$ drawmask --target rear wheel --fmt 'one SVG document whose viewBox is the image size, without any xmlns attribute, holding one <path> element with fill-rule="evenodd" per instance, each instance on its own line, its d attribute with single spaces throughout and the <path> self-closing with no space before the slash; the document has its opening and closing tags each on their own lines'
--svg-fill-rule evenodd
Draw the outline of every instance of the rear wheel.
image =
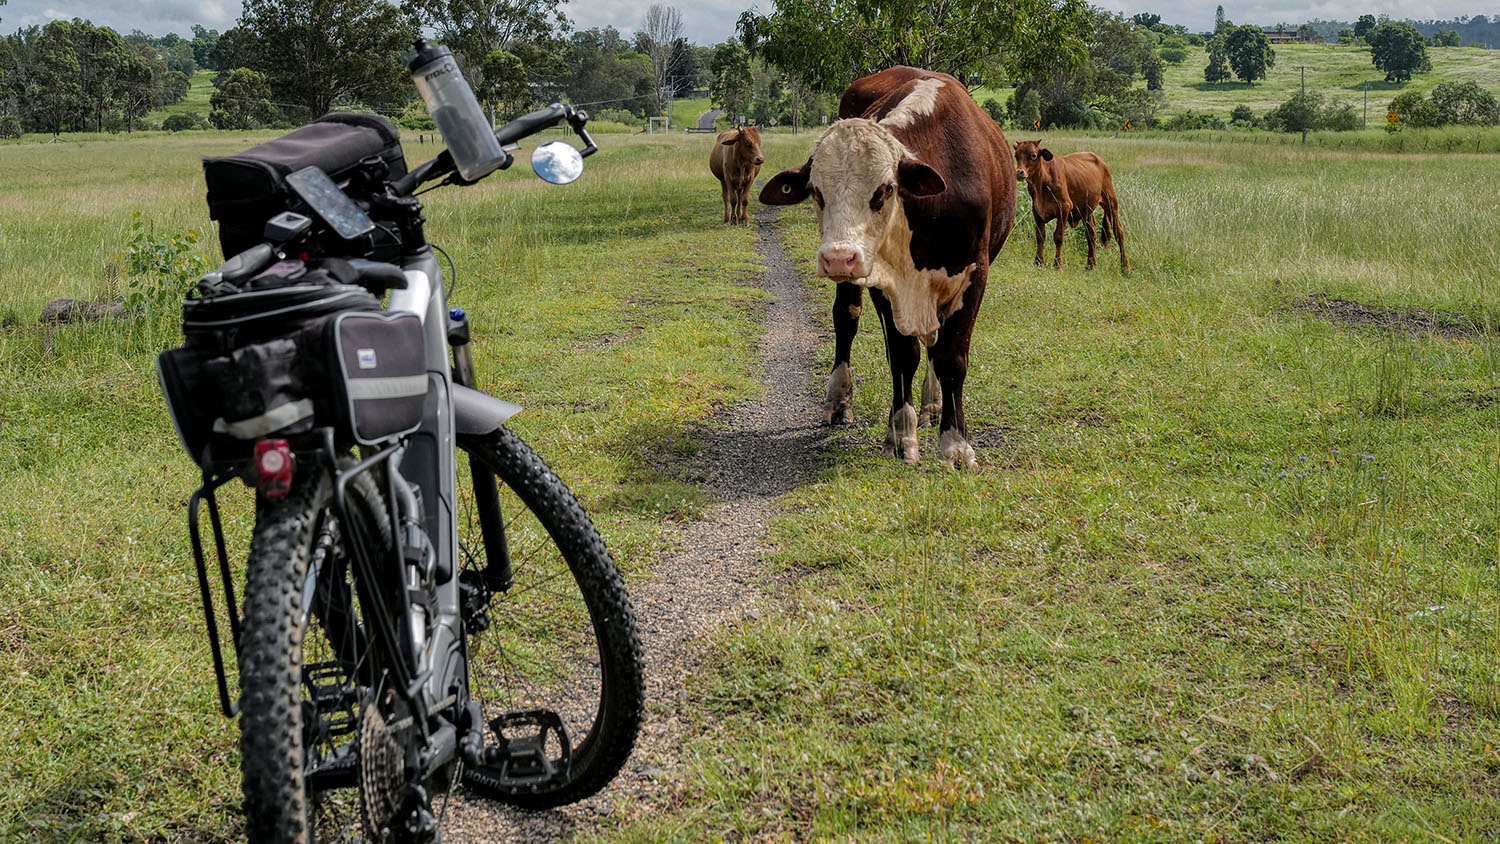
<svg viewBox="0 0 1500 844">
<path fill-rule="evenodd" d="M 528 763 L 519 763 L 513 752 L 507 762 L 464 767 L 464 784 L 481 795 L 526 808 L 547 808 L 578 801 L 599 791 L 617 774 L 630 754 L 641 723 L 644 697 L 639 636 L 620 574 L 588 516 L 564 484 L 522 439 L 503 427 L 490 435 L 460 438 L 460 446 L 469 456 L 472 472 L 460 480 L 459 528 L 465 566 L 463 576 L 469 695 L 481 708 L 487 750 L 503 746 L 503 741 L 538 752 Z M 486 485 L 498 492 L 498 513 L 514 583 L 503 591 L 495 580 L 500 560 L 490 559 L 480 527 Z M 488 545 L 501 557 L 495 536 Z"/>
<path fill-rule="evenodd" d="M 335 842 L 355 840 L 359 826 L 359 776 L 357 744 L 361 680 L 374 674 L 346 552 L 348 528 L 333 513 L 329 474 L 320 470 L 299 473 L 288 495 L 278 499 L 259 499 L 247 568 L 239 659 L 241 694 L 241 765 L 247 835 L 249 842 Z M 349 513 L 363 535 L 389 542 L 390 530 L 382 497 L 369 477 L 360 477 L 348 487 Z"/>
</svg>

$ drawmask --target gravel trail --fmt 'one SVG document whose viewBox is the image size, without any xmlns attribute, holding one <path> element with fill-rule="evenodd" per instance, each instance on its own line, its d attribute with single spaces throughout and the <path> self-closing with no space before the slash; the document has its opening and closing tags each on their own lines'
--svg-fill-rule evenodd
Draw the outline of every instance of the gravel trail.
<svg viewBox="0 0 1500 844">
<path fill-rule="evenodd" d="M 604 816 L 622 811 L 641 812 L 669 802 L 681 783 L 680 743 L 690 719 L 685 681 L 702 664 L 702 639 L 715 630 L 758 615 L 764 579 L 761 563 L 776 497 L 806 480 L 817 459 L 823 434 L 819 424 L 821 400 L 814 392 L 814 349 L 826 340 L 809 316 L 804 290 L 781 244 L 775 222 L 777 209 L 763 205 L 756 214 L 757 248 L 768 269 L 757 283 L 772 296 L 762 317 L 759 378 L 769 390 L 765 398 L 734 405 L 709 422 L 700 433 L 708 445 L 700 457 L 701 486 L 715 501 L 698 520 L 683 526 L 672 550 L 659 560 L 649 581 L 631 587 L 644 649 L 647 690 L 647 719 L 633 756 L 616 781 L 597 796 L 574 806 L 532 814 L 480 801 L 453 801 L 445 831 L 446 842 L 566 841 Z"/>
</svg>

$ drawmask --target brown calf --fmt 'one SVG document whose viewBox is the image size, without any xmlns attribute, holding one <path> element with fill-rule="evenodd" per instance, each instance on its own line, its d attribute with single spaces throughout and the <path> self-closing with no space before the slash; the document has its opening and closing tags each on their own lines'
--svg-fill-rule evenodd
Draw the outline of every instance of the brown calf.
<svg viewBox="0 0 1500 844">
<path fill-rule="evenodd" d="M 1043 247 L 1046 223 L 1055 220 L 1054 241 L 1056 247 L 1054 268 L 1061 268 L 1065 225 L 1084 223 L 1088 249 L 1088 269 L 1096 266 L 1096 236 L 1094 210 L 1102 204 L 1104 215 L 1102 241 L 1104 246 L 1109 246 L 1111 230 L 1119 247 L 1122 273 L 1129 270 L 1118 211 L 1118 203 L 1109 168 L 1101 158 L 1092 152 L 1080 152 L 1057 158 L 1037 140 L 1016 142 L 1014 148 L 1018 179 L 1025 181 L 1031 200 L 1036 232 L 1036 265 L 1043 265 Z"/>
<path fill-rule="evenodd" d="M 748 223 L 748 192 L 764 160 L 760 150 L 760 137 L 758 127 L 751 126 L 719 133 L 709 161 L 710 172 L 721 182 L 724 210 L 723 221 L 727 223 Z"/>
</svg>

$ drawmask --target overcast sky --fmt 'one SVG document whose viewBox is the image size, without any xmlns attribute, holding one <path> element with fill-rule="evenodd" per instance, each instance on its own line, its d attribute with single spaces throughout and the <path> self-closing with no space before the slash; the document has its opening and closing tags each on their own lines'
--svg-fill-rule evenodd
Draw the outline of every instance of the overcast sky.
<svg viewBox="0 0 1500 844">
<path fill-rule="evenodd" d="M 187 36 L 193 23 L 221 31 L 232 26 L 240 11 L 240 0 L 12 0 L 0 9 L 0 31 L 10 32 L 19 27 L 45 23 L 50 19 L 81 17 L 126 33 L 136 28 L 153 35 L 175 32 Z M 1395 18 L 1446 19 L 1462 14 L 1493 14 L 1500 10 L 1500 0 L 1312 0 L 1259 0 L 1252 2 L 1225 2 L 1226 16 L 1237 23 L 1268 25 L 1283 23 L 1297 24 L 1315 18 L 1353 20 L 1363 13 L 1388 14 Z M 696 44 L 716 43 L 732 36 L 738 14 L 757 0 L 678 0 L 673 4 L 682 10 L 686 37 Z M 1184 25 L 1197 32 L 1212 28 L 1215 0 L 1092 0 L 1097 5 L 1127 14 L 1148 10 L 1162 15 L 1165 22 Z M 651 0 L 576 0 L 565 7 L 578 28 L 612 25 L 627 33 L 635 30 Z M 762 8 L 771 8 L 772 0 L 758 0 Z"/>
</svg>

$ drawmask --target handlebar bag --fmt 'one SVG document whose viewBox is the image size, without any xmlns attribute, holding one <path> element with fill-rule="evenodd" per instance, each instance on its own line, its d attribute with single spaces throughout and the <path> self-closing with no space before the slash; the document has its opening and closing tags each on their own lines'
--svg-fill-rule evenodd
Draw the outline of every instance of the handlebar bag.
<svg viewBox="0 0 1500 844">
<path fill-rule="evenodd" d="M 333 427 L 338 442 L 372 444 L 415 430 L 421 422 L 427 388 L 422 326 L 416 314 L 386 314 L 375 297 L 359 286 L 343 284 L 324 268 L 307 269 L 301 262 L 282 262 L 256 278 L 245 292 L 184 300 L 184 345 L 164 351 L 158 358 L 158 377 L 181 443 L 199 466 L 212 471 L 248 459 L 254 441 L 268 437 L 295 437 L 321 427 Z"/>
<path fill-rule="evenodd" d="M 220 244 L 226 259 L 263 241 L 264 224 L 272 217 L 295 206 L 297 199 L 284 177 L 307 166 L 319 166 L 337 183 L 346 180 L 370 159 L 378 158 L 388 170 L 386 178 L 395 179 L 408 172 L 396 126 L 379 115 L 357 112 L 333 112 L 289 133 L 231 156 L 205 157 L 203 161 L 210 217 L 219 223 Z"/>
</svg>

